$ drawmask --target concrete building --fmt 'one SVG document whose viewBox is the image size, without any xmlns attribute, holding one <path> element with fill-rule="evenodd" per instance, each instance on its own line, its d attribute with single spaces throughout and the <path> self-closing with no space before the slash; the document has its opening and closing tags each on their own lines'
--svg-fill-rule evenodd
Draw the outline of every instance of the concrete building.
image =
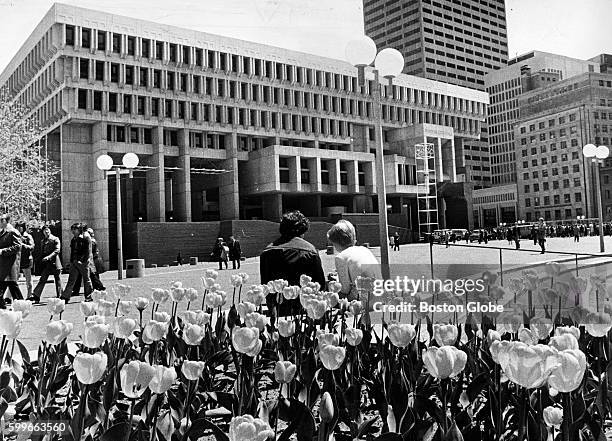
<svg viewBox="0 0 612 441">
<path fill-rule="evenodd" d="M 218 235 L 219 222 L 256 219 L 278 220 L 284 210 L 298 208 L 315 219 L 342 212 L 371 213 L 376 210 L 373 113 L 373 72 L 367 71 L 365 88 L 358 87 L 356 69 L 344 62 L 248 42 L 55 3 L 0 76 L 0 81 L 47 126 L 47 153 L 62 166 L 58 197 L 49 201 L 44 211 L 48 219 L 61 219 L 64 243 L 69 239 L 69 224 L 84 220 L 95 228 L 105 259 L 115 243 L 115 180 L 96 168 L 96 157 L 107 152 L 118 164 L 126 151 L 139 154 L 140 166 L 123 184 L 124 221 L 138 236 L 146 223 L 158 223 L 154 233 L 162 248 L 182 236 L 165 236 L 167 222 L 182 222 L 194 239 L 199 234 L 191 223 L 214 223 Z M 435 153 L 427 176 L 434 182 L 458 182 L 456 162 L 463 139 L 478 139 L 488 100 L 487 93 L 402 74 L 384 96 L 382 107 L 387 191 L 390 216 L 407 229 L 418 229 L 410 219 L 419 218 L 416 143 L 430 143 Z"/>
<path fill-rule="evenodd" d="M 571 220 L 583 215 L 589 218 L 597 217 L 592 163 L 582 156 L 582 147 L 588 143 L 609 145 L 612 127 L 608 122 L 612 114 L 612 73 L 588 72 L 560 81 L 551 82 L 546 86 L 523 94 L 519 99 L 521 117 L 515 127 L 514 135 L 516 140 L 518 161 L 517 186 L 519 194 L 519 216 L 527 221 L 532 221 L 542 217 L 546 220 Z"/>
<path fill-rule="evenodd" d="M 600 63 L 592 60 L 586 61 L 539 51 L 533 51 L 509 60 L 507 66 L 498 70 L 490 71 L 485 77 L 486 90 L 491 98 L 491 104 L 488 109 L 487 122 L 491 172 L 491 182 L 494 186 L 517 182 L 517 163 L 521 162 L 516 152 L 519 147 L 515 145 L 514 126 L 522 117 L 519 99 L 523 93 L 548 85 L 552 82 L 566 79 L 587 72 L 594 72 L 599 70 Z"/>
<path fill-rule="evenodd" d="M 478 189 L 473 190 L 474 224 L 475 228 L 493 228 L 499 226 L 500 223 L 505 223 L 512 224 L 519 220 L 518 213 L 518 193 L 516 184 L 509 184 L 505 185 L 488 188 Z"/>
<path fill-rule="evenodd" d="M 484 77 L 487 72 L 505 66 L 508 56 L 505 7 L 504 0 L 469 0 L 465 1 L 447 0 L 363 0 L 364 21 L 366 34 L 374 40 L 378 47 L 393 47 L 402 52 L 405 58 L 405 73 L 477 89 L 484 90 L 485 86 Z"/>
</svg>

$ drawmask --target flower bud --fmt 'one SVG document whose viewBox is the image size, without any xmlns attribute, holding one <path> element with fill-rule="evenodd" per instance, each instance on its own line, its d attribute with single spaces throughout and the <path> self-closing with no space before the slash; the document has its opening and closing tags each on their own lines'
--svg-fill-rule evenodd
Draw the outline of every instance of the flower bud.
<svg viewBox="0 0 612 441">
<path fill-rule="evenodd" d="M 547 426 L 556 428 L 557 430 L 561 426 L 563 419 L 563 411 L 561 408 L 554 406 L 549 406 L 543 409 L 543 419 Z"/>
<path fill-rule="evenodd" d="M 326 345 L 321 347 L 319 351 L 319 356 L 324 367 L 329 370 L 333 371 L 338 369 L 342 364 L 345 358 L 346 352 L 345 348 L 332 345 Z"/>
<path fill-rule="evenodd" d="M 128 339 L 132 334 L 138 325 L 135 320 L 125 316 L 121 316 L 116 318 L 114 322 L 114 333 L 115 337 L 123 339 Z"/>
<path fill-rule="evenodd" d="M 0 310 L 0 335 L 5 335 L 9 339 L 15 339 L 20 333 L 23 321 L 22 312 L 18 311 Z"/>
<path fill-rule="evenodd" d="M 276 381 L 280 384 L 289 383 L 294 379 L 297 369 L 296 365 L 289 361 L 278 361 L 275 366 L 274 372 Z"/>
<path fill-rule="evenodd" d="M 187 345 L 199 345 L 203 338 L 205 334 L 204 328 L 196 324 L 186 323 L 183 329 L 183 339 Z"/>
<path fill-rule="evenodd" d="M 66 339 L 73 329 L 73 324 L 64 320 L 58 320 L 49 322 L 46 327 L 46 334 L 45 341 L 52 345 L 56 345 L 60 343 L 65 339 Z"/>
<path fill-rule="evenodd" d="M 183 374 L 187 379 L 192 381 L 196 380 L 201 377 L 203 371 L 205 367 L 205 362 L 201 361 L 193 361 L 185 360 L 183 362 L 181 370 Z"/>
<path fill-rule="evenodd" d="M 467 360 L 467 354 L 453 346 L 443 346 L 439 348 L 431 347 L 423 352 L 423 362 L 429 374 L 436 378 L 441 379 L 452 378 L 458 375 L 465 367 Z"/>
<path fill-rule="evenodd" d="M 96 314 L 97 306 L 97 302 L 81 302 L 79 307 L 81 312 L 85 318 L 92 316 Z"/>
<path fill-rule="evenodd" d="M 30 314 L 32 307 L 32 302 L 28 300 L 14 300 L 12 306 L 13 313 L 14 312 L 21 312 L 22 314 L 22 318 L 24 319 Z"/>
<path fill-rule="evenodd" d="M 260 419 L 247 414 L 246 415 L 233 417 L 230 422 L 229 429 L 229 441 L 264 441 L 274 439 L 274 432 L 267 423 Z"/>
<path fill-rule="evenodd" d="M 410 324 L 403 324 L 393 323 L 388 326 L 388 334 L 392 344 L 398 348 L 402 348 L 408 346 L 417 333 L 414 326 Z"/>
<path fill-rule="evenodd" d="M 97 323 L 94 321 L 85 321 L 85 327 L 83 337 L 83 344 L 87 347 L 91 349 L 96 349 L 100 347 L 104 342 L 108 336 L 109 330 L 109 325 L 102 323 Z"/>
<path fill-rule="evenodd" d="M 92 384 L 98 382 L 104 374 L 107 366 L 107 356 L 102 352 L 97 352 L 94 354 L 80 353 L 76 355 L 73 361 L 73 368 L 79 382 L 83 384 Z"/>
<path fill-rule="evenodd" d="M 243 327 L 234 330 L 232 336 L 232 343 L 236 351 L 252 357 L 258 355 L 262 347 L 262 343 L 259 337 L 259 329 L 252 327 Z"/>
<path fill-rule="evenodd" d="M 47 301 L 47 309 L 51 315 L 58 315 L 62 313 L 65 309 L 65 302 L 63 299 L 59 298 L 49 298 Z"/>
<path fill-rule="evenodd" d="M 281 336 L 286 338 L 290 337 L 294 334 L 296 329 L 296 323 L 292 320 L 283 318 L 279 318 L 277 322 L 278 331 Z"/>
<path fill-rule="evenodd" d="M 437 343 L 441 346 L 450 346 L 454 345 L 457 339 L 458 335 L 458 329 L 455 325 L 449 324 L 445 325 L 435 324 L 433 325 L 434 333 L 434 337 Z"/>
<path fill-rule="evenodd" d="M 154 373 L 149 385 L 151 391 L 156 394 L 163 394 L 167 392 L 176 380 L 177 378 L 176 370 L 172 367 L 165 367 L 161 365 L 153 365 Z"/>
<path fill-rule="evenodd" d="M 347 328 L 345 332 L 346 338 L 347 343 L 351 346 L 358 346 L 361 342 L 363 337 L 363 333 L 362 330 L 358 329 L 351 328 Z"/>
<path fill-rule="evenodd" d="M 149 304 L 149 300 L 145 297 L 138 297 L 135 301 L 135 306 L 137 310 L 142 312 L 143 311 L 147 308 Z"/>
<path fill-rule="evenodd" d="M 120 373 L 121 391 L 129 398 L 134 399 L 140 397 L 149 385 L 155 373 L 155 369 L 150 365 L 148 363 L 136 360 L 133 360 L 122 367 Z"/>
<path fill-rule="evenodd" d="M 319 414 L 321 421 L 325 423 L 329 423 L 333 420 L 334 414 L 334 407 L 332 398 L 329 392 L 326 391 L 323 395 L 320 402 L 319 407 Z"/>
</svg>

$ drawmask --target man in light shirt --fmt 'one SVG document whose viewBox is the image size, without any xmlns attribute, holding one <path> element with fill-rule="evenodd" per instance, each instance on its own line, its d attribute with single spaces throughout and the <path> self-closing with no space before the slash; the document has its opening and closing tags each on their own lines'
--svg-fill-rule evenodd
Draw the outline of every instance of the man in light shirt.
<svg viewBox="0 0 612 441">
<path fill-rule="evenodd" d="M 327 237 L 339 254 L 335 258 L 335 264 L 338 275 L 338 280 L 342 286 L 340 293 L 349 300 L 358 300 L 359 294 L 354 282 L 359 277 L 368 277 L 380 279 L 380 265 L 376 258 L 368 248 L 361 246 L 356 246 L 356 234 L 354 226 L 349 222 L 345 220 L 339 220 L 327 233 Z"/>
</svg>

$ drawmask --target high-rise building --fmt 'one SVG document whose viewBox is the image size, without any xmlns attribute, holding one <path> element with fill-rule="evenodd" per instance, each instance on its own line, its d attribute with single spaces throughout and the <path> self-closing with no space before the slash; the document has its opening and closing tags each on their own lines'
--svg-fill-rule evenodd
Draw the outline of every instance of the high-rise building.
<svg viewBox="0 0 612 441">
<path fill-rule="evenodd" d="M 503 0 L 363 0 L 364 21 L 366 35 L 373 39 L 379 48 L 392 47 L 400 51 L 405 57 L 405 66 L 404 73 L 482 90 L 485 88 L 484 74 L 506 65 L 508 57 L 505 5 Z"/>
<path fill-rule="evenodd" d="M 0 86 L 4 86 L 37 117 L 46 130 L 46 153 L 62 167 L 57 194 L 42 210 L 47 219 L 61 219 L 64 249 L 69 251 L 69 224 L 83 220 L 93 227 L 105 260 L 114 247 L 115 181 L 96 168 L 96 158 L 108 153 L 118 165 L 125 152 L 136 152 L 141 164 L 122 185 L 124 223 L 132 244 L 125 251 L 147 256 L 147 263 L 170 263 L 180 249 L 184 256 L 207 257 L 214 238 L 238 232 L 252 254 L 275 232 L 274 224 L 287 209 L 300 209 L 308 216 L 330 221 L 335 213 L 374 213 L 377 206 L 374 129 L 372 125 L 374 74 L 368 69 L 364 88 L 358 85 L 357 70 L 346 62 L 61 4 L 54 4 L 0 76 Z M 458 182 L 455 145 L 464 138 L 478 138 L 489 98 L 485 92 L 402 74 L 386 92 L 382 104 L 386 187 L 390 224 L 417 231 L 422 211 L 418 197 L 424 182 Z M 415 144 L 427 143 L 434 158 L 426 165 L 418 162 Z M 469 224 L 454 212 L 446 225 Z M 471 205 L 463 210 L 471 216 Z"/>
<path fill-rule="evenodd" d="M 578 216 L 597 217 L 592 163 L 582 155 L 582 147 L 587 143 L 610 145 L 612 134 L 612 73 L 588 72 L 561 81 L 549 82 L 540 74 L 539 81 L 545 81 L 547 85 L 525 93 L 519 99 L 521 115 L 514 128 L 517 150 L 517 187 L 519 195 L 519 216 L 527 221 L 534 221 L 541 217 L 548 221 L 572 221 Z M 609 192 L 604 200 L 605 207 L 610 204 Z M 611 213 L 607 211 L 603 213 L 609 221 Z M 609 182 L 602 181 L 609 191 Z"/>
<path fill-rule="evenodd" d="M 485 78 L 486 88 L 491 100 L 488 110 L 487 123 L 491 171 L 491 181 L 493 185 L 500 185 L 517 182 L 517 164 L 520 160 L 516 153 L 514 133 L 514 127 L 521 116 L 521 109 L 519 105 L 519 98 L 523 93 L 587 72 L 594 72 L 599 70 L 599 63 L 595 61 L 586 61 L 539 51 L 533 51 L 511 59 L 506 67 L 488 73 Z"/>
</svg>

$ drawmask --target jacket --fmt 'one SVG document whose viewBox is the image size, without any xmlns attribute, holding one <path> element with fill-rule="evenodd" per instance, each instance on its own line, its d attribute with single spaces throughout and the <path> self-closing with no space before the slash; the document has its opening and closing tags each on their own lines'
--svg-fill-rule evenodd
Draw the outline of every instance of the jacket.
<svg viewBox="0 0 612 441">
<path fill-rule="evenodd" d="M 93 260 L 91 235 L 84 233 L 81 235 L 72 238 L 70 246 L 71 246 L 70 260 L 72 262 L 80 262 L 95 272 L 95 268 Z"/>
<path fill-rule="evenodd" d="M 16 282 L 19 280 L 21 253 L 21 234 L 9 223 L 6 228 L 0 232 L 0 281 L 5 282 Z"/>
<path fill-rule="evenodd" d="M 53 235 L 49 235 L 49 237 L 43 239 L 42 244 L 41 252 L 43 258 L 47 258 L 43 263 L 43 265 L 51 266 L 58 270 L 62 270 L 61 253 L 61 243 L 59 238 Z"/>
<path fill-rule="evenodd" d="M 230 260 L 239 260 L 241 257 L 241 248 L 240 243 L 236 240 L 233 241 L 235 242 L 228 242 L 229 252 L 229 256 Z"/>
<path fill-rule="evenodd" d="M 22 243 L 20 261 L 20 265 L 21 269 L 31 268 L 33 260 L 32 252 L 34 248 L 34 239 L 29 233 L 24 231 L 22 235 Z"/>
</svg>

